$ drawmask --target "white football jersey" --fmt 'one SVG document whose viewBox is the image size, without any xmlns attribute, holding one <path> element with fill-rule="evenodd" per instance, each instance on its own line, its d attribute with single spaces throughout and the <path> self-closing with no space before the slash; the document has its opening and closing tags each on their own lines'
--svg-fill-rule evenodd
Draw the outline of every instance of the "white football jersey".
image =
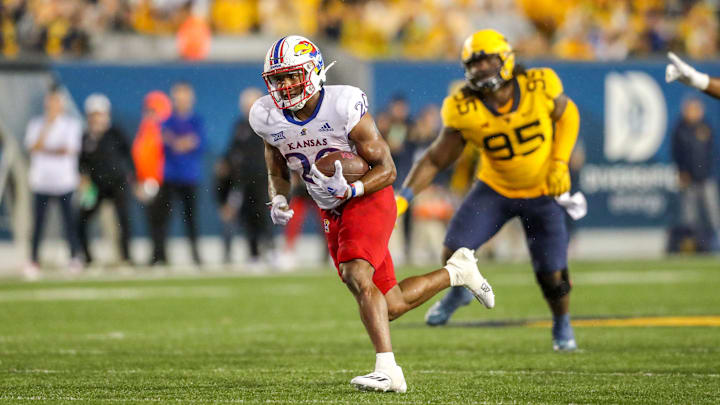
<svg viewBox="0 0 720 405">
<path fill-rule="evenodd" d="M 363 91 L 356 87 L 343 85 L 324 86 L 320 93 L 320 99 L 311 117 L 303 121 L 296 120 L 290 111 L 277 108 L 269 95 L 262 97 L 255 102 L 249 113 L 249 122 L 254 131 L 268 143 L 277 148 L 284 156 L 290 169 L 298 173 L 305 182 L 310 195 L 321 209 L 332 209 L 344 202 L 332 196 L 312 181 L 310 171 L 311 165 L 328 153 L 335 151 L 347 151 L 356 153 L 354 142 L 349 139 L 348 135 L 368 109 L 368 101 Z"/>
</svg>

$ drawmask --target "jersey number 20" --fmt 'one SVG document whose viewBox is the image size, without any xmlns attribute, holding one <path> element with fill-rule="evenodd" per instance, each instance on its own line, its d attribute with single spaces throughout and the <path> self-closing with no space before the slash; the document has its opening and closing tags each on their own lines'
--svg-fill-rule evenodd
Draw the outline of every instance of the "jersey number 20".
<svg viewBox="0 0 720 405">
<path fill-rule="evenodd" d="M 301 153 L 293 152 L 285 155 L 285 159 L 288 161 L 292 158 L 298 159 L 301 164 L 303 169 L 303 173 L 301 175 L 304 181 L 315 184 L 310 175 L 311 168 L 311 164 L 307 156 Z M 317 153 L 313 162 L 317 161 L 323 157 L 323 155 L 339 150 L 335 148 L 326 148 L 321 150 Z"/>
</svg>

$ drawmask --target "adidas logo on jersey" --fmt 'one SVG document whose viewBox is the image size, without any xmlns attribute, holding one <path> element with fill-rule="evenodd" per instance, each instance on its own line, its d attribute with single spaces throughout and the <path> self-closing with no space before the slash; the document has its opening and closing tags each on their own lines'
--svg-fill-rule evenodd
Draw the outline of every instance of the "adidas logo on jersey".
<svg viewBox="0 0 720 405">
<path fill-rule="evenodd" d="M 317 131 L 322 132 L 327 132 L 334 131 L 334 130 L 327 122 Z"/>
</svg>

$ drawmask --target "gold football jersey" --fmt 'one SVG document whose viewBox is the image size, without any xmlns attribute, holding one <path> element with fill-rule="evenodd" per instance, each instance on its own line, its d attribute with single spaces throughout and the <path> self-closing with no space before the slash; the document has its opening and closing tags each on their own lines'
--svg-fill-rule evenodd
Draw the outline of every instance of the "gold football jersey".
<svg viewBox="0 0 720 405">
<path fill-rule="evenodd" d="M 547 194 L 546 179 L 547 171 L 551 161 L 554 127 L 551 114 L 554 109 L 554 100 L 563 93 L 562 83 L 554 71 L 548 68 L 527 69 L 527 74 L 519 74 L 513 80 L 514 92 L 511 109 L 506 113 L 501 113 L 486 104 L 474 94 L 462 88 L 454 92 L 443 101 L 442 116 L 444 126 L 459 130 L 466 141 L 480 149 L 481 163 L 476 177 L 507 198 L 532 198 Z"/>
</svg>

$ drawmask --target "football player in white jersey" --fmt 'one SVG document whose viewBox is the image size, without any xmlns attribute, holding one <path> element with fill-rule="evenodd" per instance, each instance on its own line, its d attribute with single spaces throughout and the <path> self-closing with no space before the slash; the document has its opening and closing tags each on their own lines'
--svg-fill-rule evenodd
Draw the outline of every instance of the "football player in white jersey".
<svg viewBox="0 0 720 405">
<path fill-rule="evenodd" d="M 362 390 L 405 392 L 407 388 L 402 369 L 394 362 L 388 322 L 426 301 L 440 291 L 451 286 L 462 285 L 470 289 L 480 302 L 490 309 L 494 306 L 494 297 L 491 287 L 478 271 L 473 252 L 465 248 L 454 253 L 444 268 L 397 282 L 388 244 L 396 218 L 396 207 L 392 186 L 397 174 L 387 144 L 378 131 L 368 109 L 367 97 L 360 89 L 350 86 L 324 86 L 328 69 L 318 48 L 305 37 L 287 36 L 275 42 L 268 51 L 262 76 L 270 94 L 259 99 L 251 108 L 249 120 L 253 129 L 265 141 L 265 158 L 268 170 L 272 220 L 275 224 L 286 225 L 294 213 L 288 208 L 287 197 L 290 191 L 290 169 L 299 172 L 311 196 L 321 209 L 323 225 L 330 253 L 340 276 L 354 296 L 359 306 L 361 319 L 376 351 L 375 372 L 353 378 L 350 383 Z M 314 163 L 326 154 L 337 150 L 354 152 L 366 160 L 371 169 L 358 181 L 349 185 L 343 176 L 340 162 L 335 161 L 336 173 L 329 178 L 317 170 Z"/>
</svg>

